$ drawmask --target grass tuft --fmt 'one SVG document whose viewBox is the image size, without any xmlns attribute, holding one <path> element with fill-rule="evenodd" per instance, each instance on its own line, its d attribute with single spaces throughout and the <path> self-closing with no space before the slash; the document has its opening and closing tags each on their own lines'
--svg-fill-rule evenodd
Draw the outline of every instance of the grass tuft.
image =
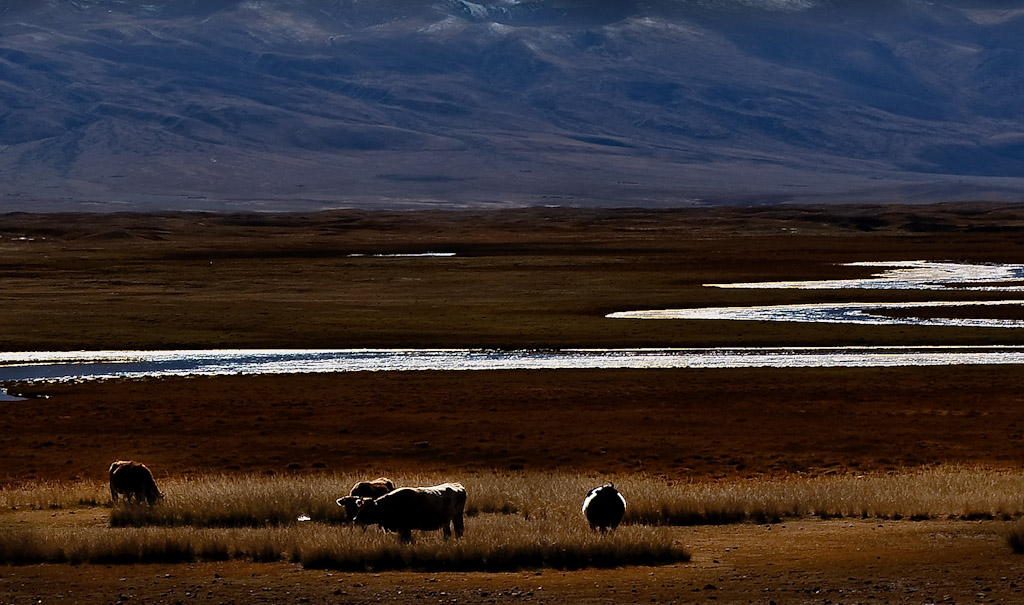
<svg viewBox="0 0 1024 605">
<path fill-rule="evenodd" d="M 292 561 L 308 568 L 359 571 L 407 570 L 420 571 L 509 571 L 538 568 L 574 569 L 631 565 L 658 565 L 689 561 L 689 553 L 656 528 L 627 527 L 608 535 L 571 528 L 560 522 L 548 522 L 532 528 L 527 521 L 506 516 L 479 517 L 479 533 L 459 540 L 443 540 L 439 535 L 421 537 L 412 545 L 399 544 L 393 535 L 320 525 L 301 527 L 233 530 L 172 528 L 122 529 L 87 528 L 55 534 L 40 530 L 0 531 L 0 564 L 19 565 L 43 563 L 99 564 L 178 563 L 235 559 L 263 562 Z"/>
</svg>

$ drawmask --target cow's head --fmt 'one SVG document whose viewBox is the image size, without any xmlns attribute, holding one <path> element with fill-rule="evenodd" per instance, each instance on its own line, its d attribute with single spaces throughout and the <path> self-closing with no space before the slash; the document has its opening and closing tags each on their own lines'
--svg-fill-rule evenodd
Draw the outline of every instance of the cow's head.
<svg viewBox="0 0 1024 605">
<path fill-rule="evenodd" d="M 353 520 L 355 523 L 364 526 L 372 524 L 379 523 L 379 507 L 376 501 L 371 498 L 362 498 L 359 503 L 357 512 Z"/>
<path fill-rule="evenodd" d="M 361 498 L 357 496 L 345 496 L 336 500 L 337 505 L 341 507 L 345 510 L 346 519 L 351 522 L 353 521 L 358 511 Z"/>
</svg>

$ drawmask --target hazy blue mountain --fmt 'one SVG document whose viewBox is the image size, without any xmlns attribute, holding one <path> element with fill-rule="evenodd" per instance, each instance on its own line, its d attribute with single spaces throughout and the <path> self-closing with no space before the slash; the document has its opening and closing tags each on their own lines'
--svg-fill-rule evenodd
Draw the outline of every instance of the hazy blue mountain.
<svg viewBox="0 0 1024 605">
<path fill-rule="evenodd" d="M 233 208 L 302 209 L 329 206 L 501 205 L 506 204 L 667 205 L 722 201 L 937 199 L 1022 199 L 1024 176 L 1024 8 L 1019 3 L 976 0 L 665 0 L 654 1 L 514 0 L 248 0 L 0 0 L 0 209 Z"/>
</svg>

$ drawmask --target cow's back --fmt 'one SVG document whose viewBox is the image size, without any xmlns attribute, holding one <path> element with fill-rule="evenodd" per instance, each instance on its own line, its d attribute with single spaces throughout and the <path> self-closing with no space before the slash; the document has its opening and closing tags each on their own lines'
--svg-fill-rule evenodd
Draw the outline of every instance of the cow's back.
<svg viewBox="0 0 1024 605">
<path fill-rule="evenodd" d="M 381 477 L 371 481 L 361 481 L 356 483 L 349 492 L 349 495 L 361 498 L 365 497 L 374 498 L 380 497 L 395 490 L 395 486 L 393 482 L 385 477 Z"/>
<path fill-rule="evenodd" d="M 447 483 L 430 487 L 400 488 L 375 500 L 380 509 L 381 526 L 393 531 L 406 530 L 433 531 L 447 527 L 452 521 L 461 519 L 466 503 L 466 490 L 460 483 Z"/>
</svg>

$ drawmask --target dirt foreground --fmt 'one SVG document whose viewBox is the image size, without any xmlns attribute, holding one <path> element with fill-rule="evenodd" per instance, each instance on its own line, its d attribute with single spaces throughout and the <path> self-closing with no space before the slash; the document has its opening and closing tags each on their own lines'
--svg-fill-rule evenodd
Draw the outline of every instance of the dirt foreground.
<svg viewBox="0 0 1024 605">
<path fill-rule="evenodd" d="M 862 276 L 866 270 L 836 266 L 843 261 L 914 259 L 1024 263 L 1019 237 L 1024 215 L 1011 206 L 957 206 L 656 212 L 526 211 L 519 213 L 332 214 L 307 217 L 141 216 L 65 217 L 10 215 L 0 219 L 1 345 L 7 350 L 280 346 L 650 346 L 882 344 L 1022 344 L 1016 330 L 797 326 L 740 322 L 609 322 L 604 313 L 637 308 L 843 299 L 848 293 L 726 291 L 703 288 L 702 283 Z M 146 461 L 160 478 L 211 473 L 307 473 L 403 469 L 458 474 L 487 469 L 569 469 L 601 479 L 640 472 L 676 481 L 724 481 L 852 472 L 881 472 L 942 464 L 1022 468 L 1024 369 L 1005 367 L 802 370 L 690 370 L 370 373 L 305 376 L 200 378 L 11 387 L 34 398 L 4 405 L 0 420 L 0 482 L 9 485 L 102 478 L 111 459 L 131 457 Z M 564 572 L 550 569 L 503 574 L 331 573 L 288 564 L 212 563 L 185 565 L 0 567 L 0 602 L 339 602 L 727 602 L 743 603 L 1024 602 L 1024 558 L 1012 554 L 1002 537 L 1006 521 L 805 520 L 770 525 L 747 524 L 673 529 L 694 555 L 690 563 L 667 567 Z M 857 300 L 933 298 L 936 292 L 863 293 Z M 455 258 L 351 256 L 451 250 Z M 71 523 L 71 511 L 40 511 L 38 523 Z M 4 511 L 0 525 L 26 519 Z M 984 298 L 985 294 L 957 292 L 939 296 Z"/>
<path fill-rule="evenodd" d="M 695 553 L 691 562 L 673 566 L 574 571 L 543 570 L 508 573 L 346 573 L 310 570 L 287 564 L 212 563 L 177 565 L 112 566 L 85 565 L 76 567 L 50 565 L 0 568 L 0 589 L 4 603 L 21 604 L 59 601 L 79 603 L 141 602 L 164 603 L 364 603 L 387 602 L 426 603 L 610 603 L 691 602 L 746 603 L 1015 603 L 1024 599 L 1024 558 L 1009 555 L 999 535 L 998 522 L 887 522 L 852 520 L 811 520 L 772 525 L 749 524 L 719 527 L 682 528 L 676 531 Z"/>
</svg>

